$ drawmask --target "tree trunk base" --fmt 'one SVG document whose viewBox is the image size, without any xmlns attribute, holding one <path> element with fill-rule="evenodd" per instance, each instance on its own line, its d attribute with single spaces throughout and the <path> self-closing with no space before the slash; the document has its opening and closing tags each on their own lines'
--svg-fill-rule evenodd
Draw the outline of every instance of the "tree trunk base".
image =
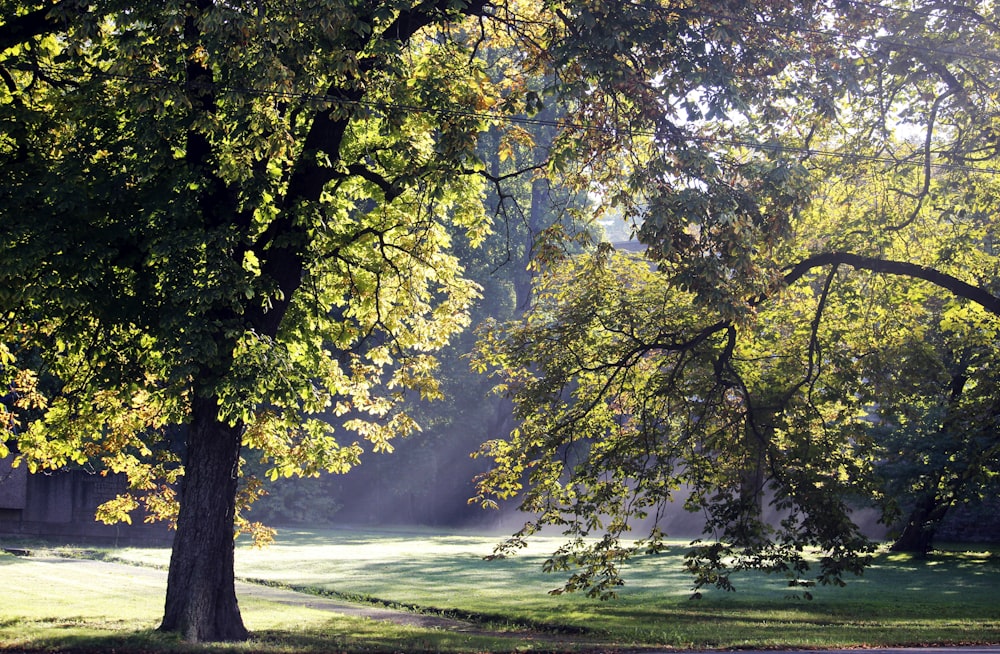
<svg viewBox="0 0 1000 654">
<path fill-rule="evenodd" d="M 242 621 L 235 592 L 234 559 L 234 527 L 242 428 L 219 422 L 217 414 L 217 404 L 214 398 L 195 399 L 192 409 L 192 421 L 187 440 L 187 452 L 177 525 L 170 562 L 164 617 L 159 629 L 165 632 L 179 633 L 186 642 L 244 641 L 250 636 Z"/>
</svg>

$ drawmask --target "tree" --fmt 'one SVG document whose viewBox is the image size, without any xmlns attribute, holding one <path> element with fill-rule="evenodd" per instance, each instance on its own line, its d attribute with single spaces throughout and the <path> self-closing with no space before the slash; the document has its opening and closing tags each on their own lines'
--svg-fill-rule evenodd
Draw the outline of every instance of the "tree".
<svg viewBox="0 0 1000 654">
<path fill-rule="evenodd" d="M 460 28 L 463 18 L 483 14 L 483 3 L 378 4 L 316 3 L 290 11 L 259 3 L 216 3 L 205 0 L 144 7 L 123 3 L 5 4 L 0 30 L 4 169 L 10 173 L 0 196 L 3 236 L 4 375 L 15 377 L 21 398 L 4 412 L 8 436 L 32 469 L 100 456 L 111 471 L 126 471 L 151 508 L 169 507 L 175 478 L 183 474 L 162 628 L 195 641 L 245 638 L 233 586 L 233 534 L 242 450 L 257 450 L 277 476 L 346 469 L 358 462 L 358 437 L 386 450 L 391 437 L 415 427 L 397 406 L 404 389 L 434 396 L 432 351 L 467 324 L 466 308 L 477 292 L 448 250 L 448 226 L 460 226 L 474 242 L 486 231 L 474 147 L 487 119 L 456 107 L 487 108 L 501 99 L 474 58 L 476 32 Z M 159 430 L 181 422 L 188 426 L 180 461 L 159 451 Z M 35 378 L 54 379 L 58 392 L 43 397 Z M 328 411 L 344 418 L 335 427 L 317 417 Z M 123 513 L 143 497 L 129 497 L 116 506 Z"/>
<path fill-rule="evenodd" d="M 698 14 L 728 37 L 708 47 L 717 62 L 741 62 L 745 74 L 713 87 L 719 69 L 688 55 L 683 37 L 666 49 L 674 58 L 631 95 L 597 94 L 607 105 L 642 106 L 642 91 L 669 89 L 660 113 L 630 115 L 631 142 L 618 153 L 619 169 L 594 167 L 609 203 L 621 209 L 658 269 L 651 272 L 600 249 L 591 259 L 550 275 L 537 305 L 523 322 L 494 331 L 480 349 L 480 366 L 500 374 L 500 388 L 513 396 L 522 425 L 508 437 L 485 445 L 495 468 L 481 480 L 479 500 L 488 503 L 524 492 L 521 507 L 536 515 L 499 552 L 516 550 L 527 536 L 548 523 L 565 527 L 571 540 L 546 563 L 551 570 L 575 571 L 564 588 L 606 596 L 621 582 L 620 563 L 635 553 L 662 549 L 664 536 L 655 527 L 627 545 L 622 539 L 638 518 L 655 517 L 683 486 L 691 491 L 686 506 L 704 513 L 710 542 L 696 544 L 687 561 L 696 583 L 731 588 L 730 572 L 750 567 L 787 573 L 793 586 L 842 582 L 843 573 L 862 571 L 872 547 L 849 518 L 851 498 L 880 494 L 873 464 L 883 450 L 872 439 L 873 379 L 897 374 L 881 367 L 902 364 L 886 356 L 905 338 L 920 340 L 929 327 L 920 302 L 951 306 L 984 321 L 989 335 L 1000 312 L 993 241 L 996 210 L 992 183 L 997 148 L 992 129 L 997 89 L 988 71 L 997 49 L 997 25 L 989 8 L 972 3 L 878 6 L 862 13 L 845 4 L 812 12 L 823 24 L 811 24 L 793 9 L 740 4 Z M 974 435 L 996 428 L 989 406 L 976 401 L 946 421 L 984 449 L 958 463 L 980 471 L 996 450 Z M 805 548 L 820 549 L 819 575 L 806 579 Z M 681 11 L 674 25 L 677 35 L 698 21 Z"/>
<path fill-rule="evenodd" d="M 984 497 L 997 473 L 1000 444 L 997 435 L 998 408 L 996 402 L 995 344 L 998 333 L 996 319 L 980 310 L 953 301 L 939 302 L 923 302 L 928 317 L 915 329 L 901 334 L 898 342 L 889 343 L 868 360 L 865 369 L 877 396 L 878 421 L 872 428 L 881 451 L 877 470 L 885 486 L 886 519 L 890 524 L 902 522 L 891 549 L 926 555 L 932 548 L 936 533 L 954 506 Z"/>
<path fill-rule="evenodd" d="M 995 274 L 997 263 L 992 234 L 996 225 L 989 217 L 996 177 L 968 170 L 941 168 L 930 181 L 923 169 L 869 172 L 867 189 L 852 181 L 835 190 L 846 178 L 832 184 L 830 196 L 817 204 L 819 211 L 836 215 L 839 225 L 847 228 L 841 239 L 875 232 L 876 221 L 888 226 L 886 233 L 876 234 L 872 244 L 882 252 L 877 268 L 893 276 L 872 280 L 858 279 L 854 295 L 864 299 L 863 309 L 854 313 L 840 340 L 850 339 L 859 359 L 859 375 L 865 380 L 857 392 L 870 406 L 877 470 L 883 485 L 884 521 L 892 526 L 906 512 L 893 549 L 925 553 L 930 549 L 934 533 L 953 505 L 978 498 L 996 471 L 996 413 L 991 391 L 996 384 L 993 360 L 997 322 Z M 899 191 L 906 188 L 927 189 L 926 200 L 917 192 L 905 195 Z M 934 203 L 928 212 L 919 206 Z M 958 276 L 971 281 L 959 283 Z"/>
<path fill-rule="evenodd" d="M 823 403 L 799 372 L 814 344 L 807 329 L 791 331 L 779 322 L 758 341 L 749 341 L 716 313 L 691 311 L 693 297 L 664 282 L 660 273 L 629 256 L 601 253 L 549 278 L 528 320 L 482 342 L 480 359 L 504 371 L 503 383 L 513 391 L 521 426 L 509 438 L 488 443 L 483 452 L 494 459 L 494 469 L 481 480 L 482 498 L 513 496 L 525 485 L 522 507 L 537 517 L 504 545 L 503 552 L 518 548 L 526 537 L 546 524 L 563 525 L 572 539 L 546 563 L 551 570 L 583 569 L 572 574 L 565 588 L 607 598 L 621 582 L 620 564 L 636 553 L 660 551 L 665 545 L 656 520 L 679 495 L 688 510 L 704 513 L 711 542 L 693 549 L 687 561 L 699 587 L 709 583 L 731 589 L 730 572 L 750 568 L 788 572 L 796 585 L 809 585 L 800 576 L 809 568 L 804 549 L 815 545 L 830 553 L 822 561 L 821 581 L 838 581 L 843 572 L 860 570 L 870 548 L 850 520 L 844 494 L 864 492 L 863 465 L 840 440 L 840 433 L 817 434 L 817 424 L 837 419 L 863 437 L 856 409 L 833 394 Z M 651 530 L 630 544 L 624 542 L 636 521 L 653 518 Z M 765 491 L 783 519 L 774 527 L 762 513 Z M 767 346 L 777 340 L 783 344 L 782 356 L 770 355 Z M 597 541 L 585 540 L 596 532 L 602 535 Z"/>
</svg>

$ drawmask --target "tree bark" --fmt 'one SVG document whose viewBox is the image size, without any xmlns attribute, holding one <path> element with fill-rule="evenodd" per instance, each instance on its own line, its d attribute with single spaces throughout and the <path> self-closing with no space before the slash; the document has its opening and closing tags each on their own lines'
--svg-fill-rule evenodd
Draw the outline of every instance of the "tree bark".
<svg viewBox="0 0 1000 654">
<path fill-rule="evenodd" d="M 170 563 L 164 617 L 159 630 L 180 633 L 184 640 L 192 642 L 245 640 L 249 634 L 242 621 L 235 592 L 234 567 L 234 521 L 242 425 L 232 426 L 219 421 L 216 398 L 195 398 L 192 409 L 192 422 L 188 433 L 185 467 L 177 526 Z"/>
<path fill-rule="evenodd" d="M 900 535 L 891 546 L 891 551 L 914 553 L 923 556 L 930 552 L 937 529 L 943 521 L 949 507 L 949 503 L 941 500 L 933 493 L 929 493 L 919 500 L 911 512 Z"/>
</svg>

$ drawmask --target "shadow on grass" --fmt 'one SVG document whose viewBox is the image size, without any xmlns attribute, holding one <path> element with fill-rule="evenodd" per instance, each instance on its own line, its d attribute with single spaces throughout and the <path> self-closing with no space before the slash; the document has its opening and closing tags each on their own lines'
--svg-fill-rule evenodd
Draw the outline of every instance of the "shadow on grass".
<svg viewBox="0 0 1000 654">
<path fill-rule="evenodd" d="M 688 602 L 693 581 L 681 568 L 683 548 L 677 547 L 674 553 L 633 561 L 626 572 L 628 583 L 617 602 L 599 603 L 578 595 L 555 602 L 545 592 L 563 584 L 565 576 L 541 573 L 542 556 L 527 555 L 508 560 L 487 562 L 467 551 L 436 553 L 419 545 L 413 552 L 404 545 L 390 553 L 370 548 L 340 565 L 303 547 L 301 557 L 265 563 L 251 576 L 273 580 L 300 590 L 328 593 L 342 598 L 446 613 L 475 605 L 475 610 L 488 614 L 495 606 L 510 617 L 530 615 L 541 623 L 562 622 L 567 611 L 586 621 L 595 614 L 642 612 L 651 606 L 663 611 Z M 846 577 L 847 588 L 815 587 L 815 601 L 789 599 L 790 591 L 782 577 L 744 572 L 733 578 L 740 592 L 730 594 L 707 588 L 702 605 L 752 608 L 753 604 L 802 607 L 807 614 L 823 600 L 834 608 L 863 616 L 867 613 L 910 615 L 905 605 L 926 616 L 928 606 L 941 607 L 940 615 L 960 616 L 954 610 L 983 616 L 986 608 L 996 605 L 997 594 L 995 581 L 1000 570 L 1000 558 L 988 552 L 941 552 L 926 560 L 890 554 L 880 555 L 862 577 Z M 384 545 L 386 539 L 359 534 L 345 539 L 351 542 Z M 293 551 L 303 543 L 293 536 L 287 546 Z M 581 622 L 570 618 L 567 626 L 579 626 Z M 519 601 L 507 602 L 513 592 Z M 461 536 L 447 538 L 465 542 Z"/>
<path fill-rule="evenodd" d="M 126 633 L 104 634 L 69 634 L 32 639 L 29 643 L 0 643 L 0 651 L 22 654 L 46 653 L 93 654 L 112 652 L 123 654 L 189 654 L 209 652 L 226 652 L 254 654 L 327 654 L 331 652 L 353 652 L 371 654 L 402 652 L 417 654 L 436 652 L 546 652 L 597 651 L 603 649 L 596 643 L 580 643 L 547 639 L 535 640 L 528 636 L 498 637 L 432 630 L 387 629 L 385 625 L 373 621 L 333 619 L 322 626 L 297 630 L 271 629 L 255 631 L 246 642 L 193 644 L 184 642 L 175 634 L 167 634 L 151 629 Z"/>
<path fill-rule="evenodd" d="M 1000 555 L 989 551 L 954 551 L 936 550 L 926 556 L 888 552 L 877 557 L 870 568 L 862 576 L 853 582 L 875 597 L 905 596 L 907 600 L 920 604 L 939 602 L 946 607 L 951 603 L 961 600 L 964 605 L 982 603 L 995 604 L 997 600 L 996 580 L 1000 572 Z"/>
<path fill-rule="evenodd" d="M 37 652 L 72 652 L 76 654 L 92 654 L 114 652 L 185 652 L 204 651 L 204 649 L 182 643 L 178 637 L 161 633 L 153 629 L 132 632 L 102 633 L 67 633 L 56 636 L 42 635 L 27 641 L 9 643 L 0 641 L 0 652 L 32 653 Z M 4 626 L 23 626 L 18 620 L 5 622 Z M 48 627 L 71 629 L 71 625 L 61 624 Z"/>
</svg>

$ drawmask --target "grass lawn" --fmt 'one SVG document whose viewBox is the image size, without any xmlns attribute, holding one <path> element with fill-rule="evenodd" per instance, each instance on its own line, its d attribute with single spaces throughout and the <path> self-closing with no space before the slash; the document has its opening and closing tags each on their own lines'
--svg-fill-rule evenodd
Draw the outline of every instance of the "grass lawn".
<svg viewBox="0 0 1000 654">
<path fill-rule="evenodd" d="M 617 600 L 602 602 L 577 595 L 549 596 L 559 579 L 540 572 L 540 562 L 558 541 L 541 539 L 521 557 L 503 561 L 483 562 L 495 541 L 491 537 L 423 532 L 285 531 L 273 546 L 260 550 L 240 546 L 237 553 L 237 575 L 294 587 L 470 615 L 496 630 L 544 626 L 573 641 L 613 643 L 617 647 L 730 648 L 755 647 L 846 647 L 892 645 L 1000 643 L 1000 556 L 989 552 L 941 551 L 927 560 L 884 553 L 862 578 L 850 579 L 847 588 L 814 588 L 812 601 L 790 597 L 782 579 L 750 574 L 737 580 L 737 593 L 708 590 L 700 600 L 690 600 L 690 581 L 679 568 L 684 549 L 635 562 L 626 574 L 628 582 Z M 45 648 L 98 644 L 110 636 L 118 649 L 183 649 L 182 644 L 151 632 L 161 613 L 164 588 L 141 579 L 95 579 L 77 575 L 71 560 L 57 574 L 32 560 L 0 555 L 0 582 L 4 589 L 0 618 L 0 647 L 32 644 Z M 259 639 L 248 647 L 253 651 L 326 651 L 348 649 L 359 651 L 503 651 L 553 648 L 552 643 L 513 639 L 494 639 L 400 627 L 256 601 L 240 601 L 246 622 Z M 147 565 L 165 565 L 170 555 L 166 549 L 122 549 L 104 553 L 115 559 Z"/>
<path fill-rule="evenodd" d="M 142 652 L 198 652 L 202 651 L 275 652 L 398 651 L 400 645 L 415 651 L 484 651 L 497 644 L 497 639 L 404 627 L 374 621 L 340 616 L 329 612 L 244 598 L 240 602 L 244 620 L 255 636 L 248 643 L 195 646 L 182 643 L 175 637 L 154 631 L 162 614 L 165 585 L 139 570 L 130 576 L 87 568 L 80 560 L 68 558 L 55 563 L 0 555 L 0 583 L 3 589 L 0 611 L 0 651 Z"/>
</svg>

